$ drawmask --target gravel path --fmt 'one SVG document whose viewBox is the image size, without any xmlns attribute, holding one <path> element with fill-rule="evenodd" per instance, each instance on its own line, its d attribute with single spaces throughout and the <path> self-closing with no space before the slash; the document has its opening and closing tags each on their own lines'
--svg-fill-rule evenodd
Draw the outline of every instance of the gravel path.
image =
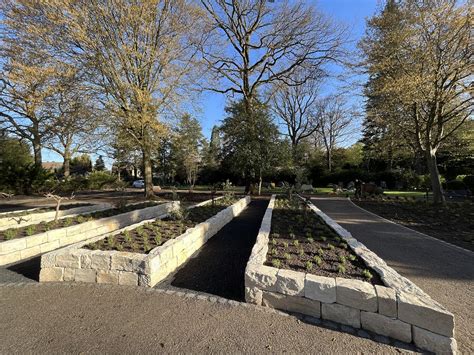
<svg viewBox="0 0 474 355">
<path fill-rule="evenodd" d="M 217 298 L 213 302 L 176 294 L 168 294 L 161 290 L 108 285 L 84 284 L 27 284 L 17 287 L 0 286 L 0 353 L 177 353 L 283 353 L 335 353 L 339 354 L 356 353 L 398 353 L 404 350 L 359 337 L 304 323 L 291 316 L 285 316 L 233 301 Z"/>
<path fill-rule="evenodd" d="M 316 206 L 353 234 L 353 236 L 385 260 L 392 267 L 402 275 L 408 278 L 430 295 L 434 299 L 439 302 L 455 315 L 456 329 L 455 337 L 458 343 L 458 348 L 461 353 L 474 353 L 474 253 L 460 249 L 436 239 L 432 239 L 381 218 L 365 211 L 343 198 L 321 198 L 312 198 Z"/>
<path fill-rule="evenodd" d="M 256 239 L 269 199 L 254 199 L 244 211 L 225 226 L 204 245 L 196 256 L 188 261 L 175 275 L 171 285 L 177 287 L 200 291 L 239 301 L 244 301 L 244 280 L 245 268 Z"/>
</svg>

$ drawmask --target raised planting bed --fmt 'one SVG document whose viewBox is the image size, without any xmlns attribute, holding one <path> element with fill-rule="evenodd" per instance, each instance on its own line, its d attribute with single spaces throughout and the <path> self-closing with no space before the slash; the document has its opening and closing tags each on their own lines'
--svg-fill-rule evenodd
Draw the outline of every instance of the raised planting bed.
<svg viewBox="0 0 474 355">
<path fill-rule="evenodd" d="M 14 229 L 10 229 L 0 232 L 0 265 L 4 265 L 34 256 L 74 243 L 114 231 L 128 225 L 167 213 L 178 206 L 180 202 L 172 202 L 161 204 L 154 202 L 147 202 L 128 205 L 121 208 L 109 209 L 84 215 L 64 218 L 57 221 L 44 222 Z"/>
<path fill-rule="evenodd" d="M 298 213 L 313 213 L 317 219 L 309 218 L 298 219 L 295 227 L 288 213 L 283 214 L 287 219 L 287 227 L 279 223 L 279 209 L 290 209 L 287 203 L 277 203 L 273 195 L 265 215 L 245 272 L 245 289 L 247 302 L 297 313 L 316 318 L 321 318 L 357 328 L 361 328 L 408 343 L 412 342 L 420 348 L 438 353 L 455 353 L 457 345 L 454 336 L 454 316 L 410 281 L 400 275 L 375 254 L 353 238 L 351 234 L 336 223 L 311 203 L 306 203 L 310 211 L 301 209 Z M 281 229 L 279 239 L 290 233 L 284 228 L 291 228 L 295 238 L 302 235 L 313 239 L 300 242 L 298 249 L 303 243 L 312 244 L 327 243 L 331 236 L 333 245 L 337 243 L 348 245 L 341 250 L 326 248 L 320 253 L 309 246 L 304 253 L 293 253 L 293 258 L 303 258 L 297 262 L 288 261 L 286 257 L 280 263 L 271 261 L 279 258 L 273 251 L 275 247 L 272 235 L 275 226 Z M 346 256 L 345 251 L 356 257 L 353 261 L 348 258 L 342 263 L 347 266 L 350 260 L 352 266 L 346 267 L 343 273 L 332 265 L 341 263 L 339 256 L 335 260 L 333 251 Z M 314 235 L 305 235 L 310 232 L 302 221 L 317 224 L 311 226 Z M 368 270 L 372 275 L 369 282 L 367 275 L 363 270 Z M 315 256 L 321 257 L 322 261 L 315 261 Z M 306 263 L 312 260 L 312 266 Z M 334 238 L 334 234 L 342 240 Z M 275 213 L 276 218 L 271 217 Z M 321 240 L 324 235 L 325 241 Z"/>
<path fill-rule="evenodd" d="M 166 216 L 161 216 L 160 220 L 146 221 L 132 225 L 108 235 L 98 237 L 86 242 L 81 242 L 41 256 L 41 264 L 40 281 L 72 281 L 146 286 L 152 287 L 170 275 L 225 225 L 241 212 L 250 203 L 250 197 L 245 197 L 232 204 L 228 203 L 224 200 L 219 200 L 215 206 L 207 204 L 187 210 L 183 219 L 175 220 L 172 213 Z"/>
<path fill-rule="evenodd" d="M 39 208 L 25 211 L 19 211 L 7 213 L 0 216 L 0 232 L 7 229 L 23 227 L 41 222 L 54 220 L 56 214 L 55 207 L 47 207 L 43 208 Z M 60 218 L 99 211 L 106 209 L 110 209 L 111 205 L 107 203 L 100 204 L 69 204 L 61 205 L 57 215 Z"/>
<path fill-rule="evenodd" d="M 277 197 L 273 210 L 270 239 L 269 240 L 269 251 L 265 265 L 285 269 L 310 273 L 316 275 L 332 277 L 344 277 L 366 281 L 381 285 L 380 279 L 376 273 L 365 265 L 362 259 L 352 252 L 345 240 L 341 237 L 307 206 L 304 201 L 298 198 L 291 200 L 281 197 Z"/>
</svg>

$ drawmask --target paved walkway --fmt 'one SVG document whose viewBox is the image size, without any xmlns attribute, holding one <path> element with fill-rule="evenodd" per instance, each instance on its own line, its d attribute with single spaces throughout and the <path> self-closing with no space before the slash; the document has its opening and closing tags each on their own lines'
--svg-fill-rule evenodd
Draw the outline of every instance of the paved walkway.
<svg viewBox="0 0 474 355">
<path fill-rule="evenodd" d="M 351 232 L 353 236 L 385 260 L 392 267 L 402 275 L 411 280 L 455 315 L 456 329 L 456 336 L 459 351 L 465 353 L 474 353 L 474 253 L 450 246 L 438 240 L 425 237 L 421 234 L 385 220 L 359 208 L 344 198 L 317 198 L 312 199 L 313 203 L 346 229 Z"/>
<path fill-rule="evenodd" d="M 190 259 L 174 276 L 171 285 L 177 287 L 204 292 L 239 301 L 245 301 L 244 292 L 244 283 L 245 269 L 257 236 L 269 199 L 257 199 L 252 201 L 244 211 L 225 226 L 204 245 L 195 257 Z"/>
<path fill-rule="evenodd" d="M 32 283 L 19 286 L 0 286 L 0 353 L 155 353 L 159 352 L 170 353 L 303 353 L 346 354 L 350 353 L 395 354 L 404 350 L 345 333 L 304 323 L 291 316 L 284 316 L 270 310 L 220 298 L 200 299 L 194 295 L 156 289 L 137 288 L 124 286 L 88 284 L 43 284 Z"/>
</svg>

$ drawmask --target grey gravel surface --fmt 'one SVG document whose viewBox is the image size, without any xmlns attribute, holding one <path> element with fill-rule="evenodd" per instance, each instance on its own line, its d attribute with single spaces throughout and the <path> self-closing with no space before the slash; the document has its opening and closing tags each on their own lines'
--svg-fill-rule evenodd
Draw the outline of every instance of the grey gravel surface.
<svg viewBox="0 0 474 355">
<path fill-rule="evenodd" d="M 292 316 L 284 316 L 244 305 L 234 301 L 212 302 L 174 293 L 169 295 L 162 290 L 106 285 L 64 284 L 33 284 L 16 287 L 0 285 L 0 353 L 145 353 L 152 352 L 237 353 L 279 353 L 283 352 L 298 353 L 399 353 L 407 350 L 375 342 L 371 340 L 305 323 Z"/>
<path fill-rule="evenodd" d="M 461 353 L 474 353 L 474 253 L 451 246 L 435 239 L 427 238 L 423 235 L 382 219 L 359 208 L 344 198 L 328 198 L 318 197 L 312 199 L 313 203 L 350 232 L 357 239 L 385 260 L 392 267 L 402 275 L 408 278 L 455 315 L 455 337 L 458 343 L 458 348 Z"/>
</svg>

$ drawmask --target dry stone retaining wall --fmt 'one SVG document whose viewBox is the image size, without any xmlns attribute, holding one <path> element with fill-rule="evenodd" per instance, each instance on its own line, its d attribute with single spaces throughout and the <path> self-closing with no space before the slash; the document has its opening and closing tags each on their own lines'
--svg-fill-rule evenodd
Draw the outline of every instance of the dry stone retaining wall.
<svg viewBox="0 0 474 355">
<path fill-rule="evenodd" d="M 171 202 L 132 211 L 109 217 L 91 221 L 68 227 L 51 230 L 47 232 L 21 238 L 18 238 L 6 241 L 0 243 L 0 265 L 4 265 L 29 258 L 38 255 L 75 243 L 114 231 L 136 222 L 152 218 L 167 213 L 179 206 L 179 202 Z"/>
<path fill-rule="evenodd" d="M 12 228 L 18 228 L 46 221 L 54 220 L 56 211 L 40 212 L 35 213 L 34 209 L 29 213 L 24 215 L 11 217 L 7 216 L 3 217 L 0 214 L 0 231 Z M 57 213 L 59 218 L 69 217 L 75 215 L 90 213 L 108 209 L 112 207 L 109 203 L 104 203 L 100 204 L 96 204 L 88 206 L 85 206 L 63 210 L 61 210 Z M 26 211 L 16 211 L 19 212 L 28 212 Z M 17 213 L 15 212 L 8 212 L 11 213 Z"/>
<path fill-rule="evenodd" d="M 152 287 L 164 279 L 185 262 L 225 225 L 244 210 L 250 201 L 250 197 L 247 196 L 205 221 L 188 230 L 182 235 L 163 244 L 151 250 L 149 254 L 145 254 L 113 251 L 92 251 L 81 248 L 86 244 L 105 238 L 107 236 L 101 236 L 85 242 L 78 243 L 62 249 L 43 255 L 41 261 L 40 281 L 73 281 L 97 283 L 109 283 L 123 285 L 135 285 Z M 126 227 L 125 229 L 134 229 L 145 222 Z M 114 233 L 122 233 L 123 229 Z"/>
<path fill-rule="evenodd" d="M 454 337 L 454 316 L 410 281 L 400 275 L 375 254 L 358 241 L 348 232 L 312 204 L 308 206 L 345 240 L 354 252 L 365 261 L 367 265 L 380 274 L 385 286 L 374 285 L 363 281 L 336 277 L 332 278 L 266 266 L 264 264 L 267 255 L 272 213 L 275 201 L 275 195 L 273 195 L 266 212 L 245 272 L 245 293 L 247 302 L 333 321 L 356 328 L 360 328 L 409 343 L 412 342 L 420 348 L 437 353 L 455 353 L 457 346 Z"/>
</svg>

